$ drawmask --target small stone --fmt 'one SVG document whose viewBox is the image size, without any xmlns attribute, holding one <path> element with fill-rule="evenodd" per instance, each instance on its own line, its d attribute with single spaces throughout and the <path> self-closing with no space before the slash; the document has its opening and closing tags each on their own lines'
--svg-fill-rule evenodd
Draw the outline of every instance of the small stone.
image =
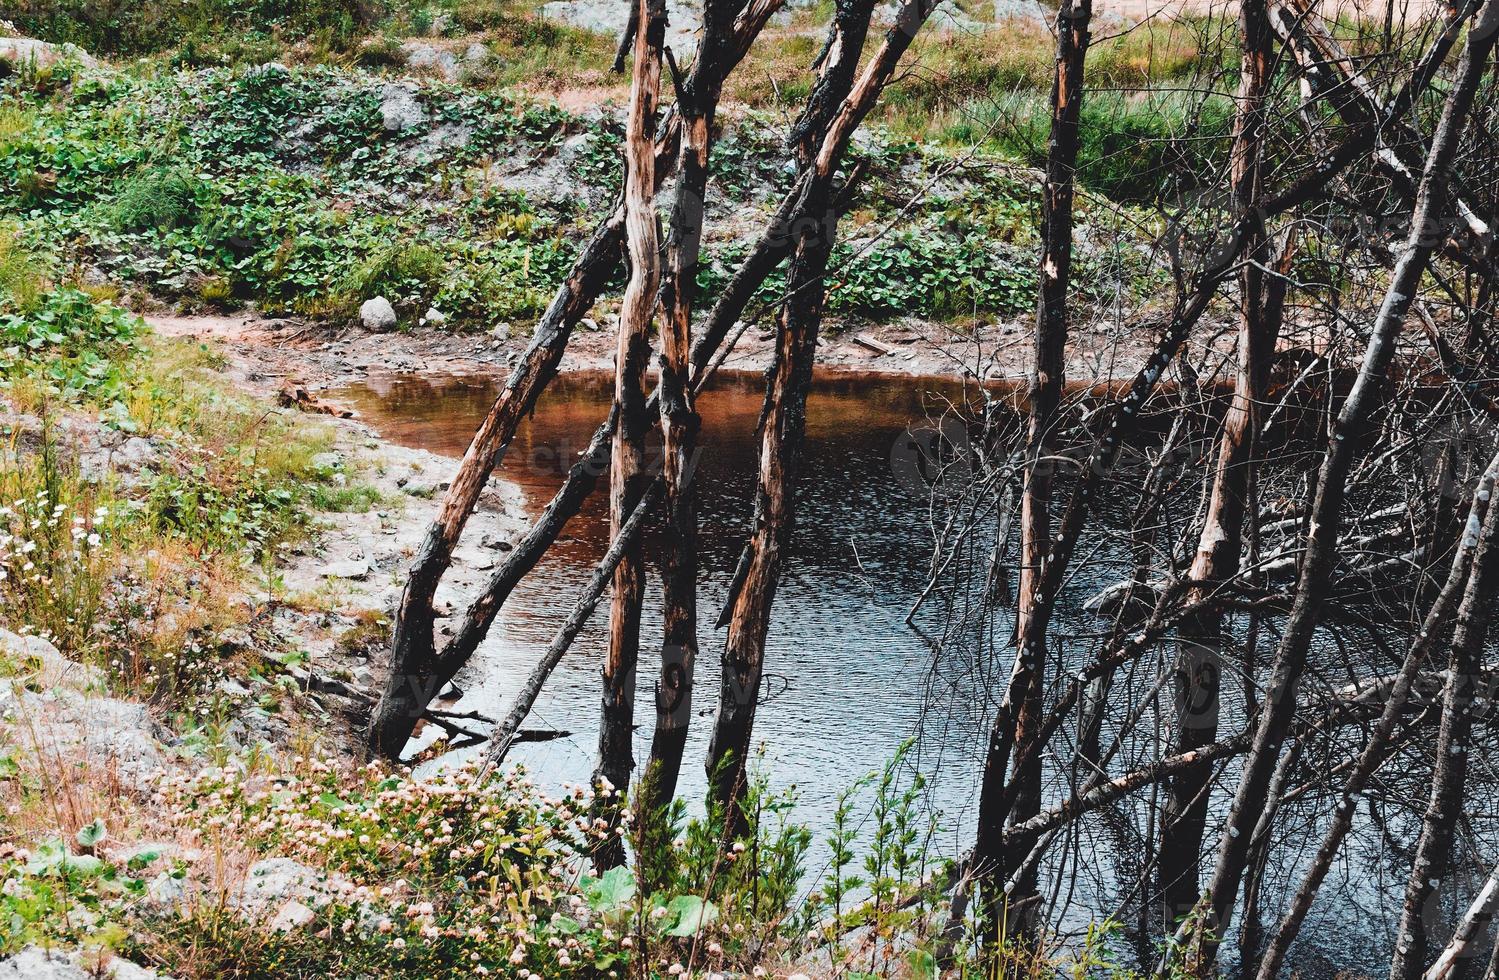
<svg viewBox="0 0 1499 980">
<path fill-rule="evenodd" d="M 240 907 L 251 912 L 262 912 L 273 906 L 280 907 L 289 900 L 309 901 L 316 905 L 325 888 L 323 877 L 315 869 L 287 857 L 274 857 L 257 862 L 248 869 L 243 890 L 239 900 Z"/>
<path fill-rule="evenodd" d="M 149 900 L 156 904 L 169 906 L 178 904 L 185 898 L 187 889 L 184 879 L 164 872 L 155 877 L 147 884 L 146 893 Z"/>
<path fill-rule="evenodd" d="M 113 461 L 117 467 L 129 471 L 134 471 L 155 461 L 160 455 L 150 440 L 142 437 L 132 437 L 113 453 Z"/>
<path fill-rule="evenodd" d="M 366 558 L 360 556 L 328 562 L 321 570 L 322 576 L 326 578 L 338 578 L 352 580 L 364 579 L 369 574 L 370 564 Z"/>
<path fill-rule="evenodd" d="M 430 307 L 424 315 L 423 319 L 426 324 L 431 326 L 440 327 L 444 325 L 447 321 L 447 316 L 435 307 Z"/>
<path fill-rule="evenodd" d="M 365 328 L 374 332 L 388 332 L 396 327 L 398 320 L 395 310 L 389 301 L 382 296 L 377 296 L 361 304 L 359 315 L 362 323 Z"/>
<path fill-rule="evenodd" d="M 327 476 L 343 469 L 343 458 L 339 453 L 330 451 L 316 454 L 309 460 L 309 466 L 313 472 L 321 476 Z"/>
<path fill-rule="evenodd" d="M 271 922 L 271 929 L 275 931 L 286 932 L 305 926 L 313 920 L 315 916 L 313 910 L 295 899 L 285 902 Z"/>
<path fill-rule="evenodd" d="M 390 84 L 383 89 L 380 110 L 383 128 L 389 132 L 398 133 L 424 125 L 427 120 L 427 113 L 416 97 L 415 91 L 409 85 L 399 84 Z"/>
</svg>

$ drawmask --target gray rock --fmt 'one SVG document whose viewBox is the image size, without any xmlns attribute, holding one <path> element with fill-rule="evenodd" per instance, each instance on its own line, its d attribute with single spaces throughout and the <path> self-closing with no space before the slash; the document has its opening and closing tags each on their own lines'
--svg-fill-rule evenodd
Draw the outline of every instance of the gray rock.
<svg viewBox="0 0 1499 980">
<path fill-rule="evenodd" d="M 287 857 L 274 857 L 257 862 L 248 869 L 245 884 L 239 898 L 239 907 L 245 912 L 262 914 L 281 907 L 293 900 L 315 906 L 325 904 L 327 900 L 328 884 L 317 870 Z"/>
<path fill-rule="evenodd" d="M 151 980 L 160 976 L 156 972 L 116 957 L 105 964 L 100 972 L 83 969 L 78 951 L 48 950 L 30 945 L 13 956 L 0 961 L 0 980 L 97 980 L 100 976 L 117 980 Z"/>
<path fill-rule="evenodd" d="M 149 439 L 141 437 L 133 437 L 126 440 L 111 456 L 112 461 L 118 469 L 128 472 L 135 472 L 158 460 L 160 453 Z"/>
<path fill-rule="evenodd" d="M 42 693 L 7 691 L 0 695 L 0 710 L 12 731 L 12 737 L 23 752 L 33 756 L 34 763 L 55 766 L 60 758 L 65 765 L 90 767 L 99 772 L 116 772 L 124 783 L 145 790 L 166 766 L 161 744 L 156 737 L 156 725 L 145 705 L 106 697 L 90 696 L 70 690 L 61 689 Z"/>
<path fill-rule="evenodd" d="M 610 0 L 551 0 L 541 6 L 541 13 L 546 18 L 617 38 L 626 26 L 630 7 Z M 667 28 L 666 41 L 680 62 L 689 53 L 695 51 L 698 31 L 701 25 L 701 7 L 677 0 L 667 0 Z"/>
<path fill-rule="evenodd" d="M 105 689 L 107 682 L 106 674 L 95 666 L 78 663 L 63 656 L 53 644 L 38 636 L 24 636 L 0 628 L 0 655 L 14 662 L 28 673 L 36 671 L 35 683 L 42 688 L 63 687 L 79 691 Z"/>
<path fill-rule="evenodd" d="M 426 312 L 423 318 L 425 324 L 434 327 L 441 327 L 446 323 L 447 319 L 446 315 L 436 308 L 431 306 Z"/>
<path fill-rule="evenodd" d="M 152 879 L 146 886 L 146 896 L 149 901 L 160 906 L 175 906 L 183 902 L 187 895 L 186 879 L 164 872 Z"/>
<path fill-rule="evenodd" d="M 396 327 L 398 320 L 394 309 L 390 302 L 382 296 L 378 296 L 364 302 L 360 308 L 360 319 L 365 328 L 375 332 L 388 332 Z"/>
<path fill-rule="evenodd" d="M 326 476 L 342 470 L 344 461 L 342 455 L 336 452 L 329 451 L 316 454 L 309 460 L 309 466 L 317 474 Z"/>
<path fill-rule="evenodd" d="M 15 955 L 0 962 L 0 980 L 89 980 L 88 974 L 58 949 L 49 951 L 33 946 L 24 949 Z"/>
<path fill-rule="evenodd" d="M 993 18 L 997 25 L 1003 25 L 1007 22 L 1019 21 L 1037 26 L 1044 29 L 1048 24 L 1050 19 L 1047 12 L 1038 0 L 993 0 Z"/>
<path fill-rule="evenodd" d="M 355 580 L 364 579 L 370 573 L 370 562 L 362 556 L 357 556 L 332 561 L 323 566 L 321 570 L 322 577 Z"/>
<path fill-rule="evenodd" d="M 286 902 L 271 921 L 270 928 L 275 931 L 285 932 L 300 928 L 313 921 L 315 915 L 314 910 L 294 899 Z"/>
<path fill-rule="evenodd" d="M 443 78 L 450 81 L 455 80 L 459 69 L 458 58 L 449 50 L 417 40 L 408 40 L 401 45 L 405 58 L 407 67 L 413 69 L 431 69 L 441 74 Z"/>
<path fill-rule="evenodd" d="M 29 38 L 0 38 L 0 61 L 15 68 L 29 65 L 42 68 L 49 67 L 63 61 L 73 61 L 88 67 L 97 67 L 98 62 L 80 47 L 68 43 L 56 44 Z"/>
<path fill-rule="evenodd" d="M 269 62 L 253 67 L 246 70 L 245 77 L 249 78 L 262 77 L 273 77 L 284 79 L 290 76 L 290 70 L 285 64 L 278 62 Z"/>
<path fill-rule="evenodd" d="M 403 84 L 390 84 L 383 88 L 380 109 L 383 127 L 389 132 L 398 133 L 424 125 L 427 120 L 427 113 L 417 98 L 414 90 L 411 86 Z"/>
</svg>

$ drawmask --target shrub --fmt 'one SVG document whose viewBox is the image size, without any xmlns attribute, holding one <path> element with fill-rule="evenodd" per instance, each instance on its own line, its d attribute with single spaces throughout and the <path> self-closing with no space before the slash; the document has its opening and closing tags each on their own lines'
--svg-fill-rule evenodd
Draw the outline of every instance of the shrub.
<svg viewBox="0 0 1499 980">
<path fill-rule="evenodd" d="M 1227 97 L 1185 96 L 1171 91 L 1132 93 L 1098 91 L 1084 101 L 1079 131 L 1078 178 L 1086 186 L 1113 199 L 1143 201 L 1158 200 L 1192 189 L 1213 176 L 1215 161 L 1221 161 L 1232 130 L 1233 106 Z M 1026 93 L 997 99 L 967 124 L 966 136 L 976 138 L 985 134 L 1004 151 L 1034 166 L 1044 166 L 1050 119 L 1043 99 Z"/>
<path fill-rule="evenodd" d="M 165 231 L 195 222 L 199 209 L 198 202 L 203 190 L 201 182 L 191 173 L 175 167 L 150 166 L 122 182 L 120 187 L 104 206 L 107 220 L 118 231 L 141 231 L 151 229 Z"/>
<path fill-rule="evenodd" d="M 17 313 L 32 309 L 40 297 L 44 288 L 46 269 L 34 250 L 25 246 L 11 230 L 0 225 L 0 313 L 8 312 Z"/>
<path fill-rule="evenodd" d="M 347 46 L 359 32 L 384 16 L 389 6 L 383 0 L 159 0 L 18 0 L 6 13 L 23 33 L 48 40 L 74 42 L 89 50 L 112 54 L 140 55 L 169 49 L 189 39 L 199 42 L 245 34 L 276 34 L 295 39 L 315 38 Z"/>
</svg>

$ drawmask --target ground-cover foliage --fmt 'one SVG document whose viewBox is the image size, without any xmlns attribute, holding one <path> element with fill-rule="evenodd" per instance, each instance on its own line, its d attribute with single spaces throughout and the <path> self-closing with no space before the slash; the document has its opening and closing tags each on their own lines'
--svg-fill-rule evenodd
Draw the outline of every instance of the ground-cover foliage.
<svg viewBox="0 0 1499 980">
<path fill-rule="evenodd" d="M 49 251 L 84 278 L 195 307 L 231 307 L 251 300 L 266 311 L 348 322 L 369 297 L 386 296 L 409 327 L 435 307 L 453 329 L 487 328 L 540 313 L 600 209 L 609 205 L 618 171 L 619 128 L 611 112 L 580 114 L 446 83 L 391 83 L 366 70 L 269 64 L 251 67 L 102 73 L 60 68 L 39 85 L 11 79 L 0 92 L 0 210 L 18 226 L 22 249 Z M 828 302 L 832 313 L 853 317 L 1011 315 L 1026 310 L 1035 281 L 1028 173 L 998 160 L 876 137 L 859 147 L 870 177 L 857 205 L 866 236 L 841 242 Z M 719 148 L 710 210 L 724 216 L 770 208 L 789 178 L 776 117 L 751 113 L 731 124 Z M 701 284 L 712 289 L 732 258 L 748 247 L 740 224 L 711 234 Z M 1120 241 L 1116 210 L 1101 203 L 1085 212 L 1099 222 L 1099 240 Z M 1145 289 L 1141 260 L 1121 280 L 1132 293 Z"/>
<path fill-rule="evenodd" d="M 759 781 L 747 799 L 748 825 L 731 837 L 716 817 L 686 819 L 679 804 L 664 820 L 665 833 L 648 842 L 639 815 L 615 832 L 596 816 L 593 793 L 580 787 L 546 790 L 519 768 L 500 773 L 461 763 L 424 776 L 374 765 L 353 768 L 316 753 L 240 757 L 160 780 L 149 816 L 130 801 L 108 815 L 82 811 L 60 834 L 0 850 L 0 910 L 9 926 L 0 935 L 0 955 L 41 942 L 108 951 L 185 978 L 236 976 L 509 977 L 515 978 L 836 975 L 854 978 L 934 976 L 945 907 L 935 887 L 951 869 L 927 861 L 934 827 L 918 816 L 921 785 L 902 778 L 899 759 L 844 794 L 833 866 L 819 873 L 806 864 L 811 834 L 796 822 L 795 797 L 770 794 Z M 995 966 L 1014 976 L 1041 976 L 1067 969 L 1123 978 L 1108 955 L 1110 936 L 1105 928 L 1064 959 L 1009 960 Z M 589 873 L 593 847 L 613 831 L 645 850 L 637 867 Z M 37 809 L 49 788 L 11 763 L 0 784 L 13 813 Z M 958 953 L 953 975 L 988 975 Z M 268 893 L 263 874 L 282 882 Z"/>
<path fill-rule="evenodd" d="M 233 390 L 215 375 L 218 359 L 203 347 L 158 341 L 139 318 L 99 295 L 112 290 L 59 284 L 45 261 L 11 259 L 0 294 L 0 388 L 9 404 L 0 447 L 0 627 L 47 638 L 66 655 L 102 666 L 122 688 L 169 701 L 187 702 L 203 694 L 227 669 L 215 636 L 240 616 L 228 597 L 247 577 L 263 575 L 278 546 L 307 533 L 319 511 L 368 507 L 372 496 L 324 462 L 332 435 L 319 426 L 278 413 Z M 0 235 L 0 255 L 23 255 L 13 236 Z"/>
</svg>

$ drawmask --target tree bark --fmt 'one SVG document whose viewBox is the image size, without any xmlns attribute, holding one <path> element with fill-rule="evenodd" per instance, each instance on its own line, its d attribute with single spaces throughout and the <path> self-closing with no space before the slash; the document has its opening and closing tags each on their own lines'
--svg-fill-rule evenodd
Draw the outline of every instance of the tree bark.
<svg viewBox="0 0 1499 980">
<path fill-rule="evenodd" d="M 1387 692 L 1379 692 L 1385 706 L 1352 772 L 1344 782 L 1329 826 L 1311 863 L 1262 959 L 1258 975 L 1261 980 L 1275 980 L 1305 918 L 1351 826 L 1360 795 L 1384 757 L 1384 751 L 1412 693 L 1417 675 L 1445 633 L 1466 583 L 1472 581 L 1471 567 L 1480 542 L 1493 534 L 1494 522 L 1488 518 L 1495 479 L 1499 477 L 1499 456 L 1494 457 L 1475 489 L 1463 535 L 1443 586 L 1429 610 L 1393 684 Z"/>
<path fill-rule="evenodd" d="M 793 143 L 807 176 L 797 211 L 813 219 L 792 228 L 792 255 L 757 436 L 759 461 L 750 538 L 742 558 L 729 605 L 728 630 L 723 653 L 719 703 L 707 759 L 712 801 L 723 810 L 729 835 L 742 826 L 735 807 L 745 788 L 754 716 L 762 673 L 769 618 L 794 511 L 793 496 L 825 290 L 823 280 L 837 225 L 832 205 L 832 168 L 818 169 L 813 133 L 827 130 L 831 119 L 828 102 L 841 107 L 848 97 L 873 10 L 871 0 L 840 0 L 836 9 L 821 74 L 792 133 Z"/>
<path fill-rule="evenodd" d="M 1322 156 L 1283 191 L 1261 199 L 1250 213 L 1236 214 L 1217 246 L 1209 250 L 1186 295 L 1162 324 L 1155 349 L 1129 385 L 1126 395 L 1115 404 L 1102 434 L 1096 438 L 1043 561 L 1032 618 L 1049 621 L 1085 524 L 1127 440 L 1137 431 L 1141 411 L 1191 330 L 1209 307 L 1223 278 L 1235 267 L 1254 228 L 1309 201 L 1373 144 L 1378 131 L 1373 126 L 1354 134 Z M 981 786 L 976 853 L 999 837 L 1020 785 L 1005 780 L 1013 747 L 1022 755 L 1038 753 L 1064 719 L 1053 709 L 1040 736 L 1020 747 L 1015 737 L 1018 698 L 1008 690 L 991 724 Z M 1085 669 L 1091 678 L 1138 654 L 1145 644 L 1132 642 Z M 1391 106 L 1403 110 L 1418 93 L 1409 88 Z M 1073 683 L 1060 702 L 1070 708 L 1082 689 Z"/>
<path fill-rule="evenodd" d="M 439 654 L 435 644 L 433 603 L 438 587 L 451 562 L 451 554 L 489 476 L 507 448 L 521 420 L 533 410 L 537 398 L 554 375 L 575 325 L 591 309 L 621 260 L 624 242 L 624 208 L 621 200 L 588 240 L 537 326 L 531 345 L 475 434 L 438 514 L 413 560 L 397 611 L 390 672 L 366 740 L 370 753 L 396 761 L 431 699 L 455 676 L 476 649 L 512 589 L 537 562 L 556 535 L 528 535 L 529 550 L 519 549 L 491 578 L 485 592 L 470 606 L 461 631 Z M 783 0 L 750 0 L 735 22 L 727 60 L 714 66 L 717 86 L 739 62 Z M 560 529 L 602 470 L 582 474 L 575 466 L 568 483 L 549 507 L 546 524 Z M 657 176 L 671 170 L 680 139 L 675 116 L 655 142 Z"/>
<path fill-rule="evenodd" d="M 744 790 L 769 619 L 794 512 L 794 487 L 825 290 L 823 282 L 837 227 L 834 176 L 853 133 L 868 113 L 935 4 L 932 0 L 906 0 L 879 48 L 853 82 L 839 91 L 832 87 L 858 65 L 873 7 L 871 0 L 841 0 L 825 57 L 823 74 L 802 123 L 836 100 L 837 109 L 828 115 L 820 145 L 799 136 L 796 147 L 804 162 L 805 177 L 798 206 L 792 210 L 805 218 L 786 226 L 795 244 L 758 433 L 760 447 L 753 524 L 726 609 L 728 623 L 718 707 L 707 763 L 713 801 L 722 809 L 730 834 L 740 826 L 737 804 Z M 792 133 L 805 134 L 805 127 L 799 124 Z"/>
<path fill-rule="evenodd" d="M 1455 980 L 1460 976 L 1465 962 L 1471 955 L 1474 942 L 1485 935 L 1499 905 L 1499 865 L 1496 865 L 1485 881 L 1478 894 L 1458 924 L 1450 941 L 1423 976 L 1423 980 Z"/>
<path fill-rule="evenodd" d="M 490 580 L 489 588 L 471 607 L 463 629 L 450 648 L 454 651 L 453 672 L 471 654 L 511 589 L 536 564 L 589 494 L 606 466 L 618 415 L 613 411 L 597 429 L 580 462 L 576 463 L 536 523 Z M 724 289 L 691 348 L 692 390 L 698 394 L 711 374 L 717 352 L 752 296 L 789 249 L 789 231 L 812 220 L 803 207 L 811 167 L 807 167 L 754 248 Z M 492 764 L 502 760 L 540 689 L 591 614 L 617 563 L 623 546 L 631 546 L 644 525 L 644 513 L 665 489 L 658 477 L 581 592 L 570 615 L 527 682 L 524 695 L 499 729 L 487 758 Z M 856 128 L 875 103 L 905 47 L 886 45 L 871 63 L 843 112 L 836 116 L 824 137 L 815 166 L 835 166 Z M 739 17 L 734 38 L 736 46 L 742 42 L 745 20 L 757 9 L 760 22 L 779 6 L 779 0 L 760 0 Z M 910 4 L 899 13 L 898 22 L 913 37 L 918 24 L 913 15 L 931 7 Z M 856 170 L 837 191 L 837 208 L 841 213 L 851 193 Z M 654 394 L 647 408 L 648 414 L 660 405 Z"/>
<path fill-rule="evenodd" d="M 1091 0 L 1064 0 L 1056 15 L 1057 44 L 1051 98 L 1050 138 L 1042 194 L 1040 281 L 1034 342 L 1034 365 L 1030 385 L 1025 477 L 1021 513 L 1021 564 L 1017 596 L 1014 665 L 1006 694 L 1016 718 L 1014 740 L 1023 748 L 1029 748 L 1039 732 L 1048 617 L 1041 611 L 1043 563 L 1051 542 L 1051 504 L 1055 470 L 1055 439 L 1065 382 L 1064 369 L 1073 238 L 1073 201 L 1086 54 L 1090 39 Z M 976 853 L 978 874 L 984 888 L 986 925 L 993 930 L 1010 920 L 1024 933 L 1033 932 L 1038 903 L 1025 901 L 1033 891 L 1035 871 L 1018 881 L 1013 896 L 1004 896 L 999 886 L 1026 855 L 1008 853 L 1002 845 L 1002 819 L 993 818 L 993 792 L 1005 777 L 1004 766 L 991 742 L 980 803 L 980 836 Z M 1014 821 L 1028 820 L 1040 807 L 1041 753 L 1032 750 L 1019 755 L 1009 777 L 1016 789 L 1011 815 Z M 1006 899 L 1024 903 L 1028 913 L 1008 917 L 1000 906 Z"/>
<path fill-rule="evenodd" d="M 670 213 L 660 297 L 663 318 L 658 390 L 667 517 L 667 550 L 663 580 L 663 640 L 655 694 L 656 722 L 643 788 L 645 808 L 652 814 L 673 800 L 692 714 L 692 692 L 697 649 L 697 554 L 695 493 L 691 481 L 699 426 L 690 379 L 691 324 L 695 298 L 714 116 L 722 86 L 683 86 L 676 106 L 683 127 L 677 177 Z M 704 7 L 703 33 L 697 56 L 700 65 L 725 60 L 733 23 L 735 0 L 708 0 Z"/>
<path fill-rule="evenodd" d="M 618 419 L 612 445 L 609 509 L 611 540 L 618 538 L 649 482 L 645 459 L 649 417 L 646 411 L 645 374 L 650 351 L 650 335 L 660 274 L 655 196 L 656 179 L 653 140 L 656 126 L 666 14 L 664 0 L 639 0 L 631 94 L 626 122 L 624 194 L 629 275 L 620 311 L 616 357 L 614 411 Z M 624 550 L 613 575 L 607 650 L 604 666 L 598 762 L 593 781 L 603 789 L 627 790 L 633 765 L 633 714 L 644 580 L 644 556 L 638 541 Z M 612 832 L 595 854 L 595 867 L 601 870 L 623 863 L 624 851 L 617 835 Z M 619 807 L 606 805 L 612 828 Z"/>
<path fill-rule="evenodd" d="M 1377 399 L 1377 390 L 1394 355 L 1395 342 L 1430 258 L 1442 238 L 1451 167 L 1472 101 L 1492 47 L 1497 4 L 1483 9 L 1477 27 L 1469 33 L 1456 82 L 1448 96 L 1427 157 L 1410 233 L 1372 330 L 1362 366 L 1334 424 L 1321 467 L 1293 606 L 1271 670 L 1257 724 L 1254 744 L 1245 765 L 1220 842 L 1215 869 L 1207 893 L 1211 904 L 1209 920 L 1202 924 L 1215 937 L 1222 937 L 1228 929 L 1242 876 L 1253 826 L 1296 707 L 1296 691 L 1335 564 L 1347 477 L 1363 427 Z M 1215 942 L 1208 942 L 1201 969 L 1210 969 L 1215 953 Z"/>
<path fill-rule="evenodd" d="M 1431 792 L 1406 889 L 1390 972 L 1391 980 L 1414 980 L 1421 975 L 1430 945 L 1429 924 L 1441 884 L 1451 869 L 1453 840 L 1461 815 L 1475 711 L 1475 699 L 1480 690 L 1479 665 L 1499 581 L 1499 506 L 1490 505 L 1472 561 L 1472 567 L 1453 633 L 1447 678 L 1444 686 L 1442 719 L 1434 749 L 1435 764 Z"/>
<path fill-rule="evenodd" d="M 1238 574 L 1244 516 L 1253 491 L 1259 413 L 1280 328 L 1279 312 L 1284 293 L 1283 280 L 1274 284 L 1273 302 L 1267 303 L 1264 269 L 1269 254 L 1264 227 L 1251 229 L 1239 281 L 1239 367 L 1232 401 L 1224 423 L 1210 500 L 1189 576 L 1193 584 L 1189 599 L 1202 597 Z M 1265 0 L 1243 0 L 1239 6 L 1243 48 L 1234 137 L 1231 153 L 1231 190 L 1236 212 L 1249 212 L 1260 191 L 1260 150 L 1264 127 L 1264 107 L 1274 49 Z M 1210 744 L 1217 738 L 1224 623 L 1222 613 L 1208 612 L 1185 620 L 1180 627 L 1175 689 L 1176 753 Z M 1169 783 L 1159 854 L 1159 889 L 1165 929 L 1190 910 L 1198 896 L 1197 872 L 1209 801 L 1207 769 L 1182 772 Z"/>
</svg>

